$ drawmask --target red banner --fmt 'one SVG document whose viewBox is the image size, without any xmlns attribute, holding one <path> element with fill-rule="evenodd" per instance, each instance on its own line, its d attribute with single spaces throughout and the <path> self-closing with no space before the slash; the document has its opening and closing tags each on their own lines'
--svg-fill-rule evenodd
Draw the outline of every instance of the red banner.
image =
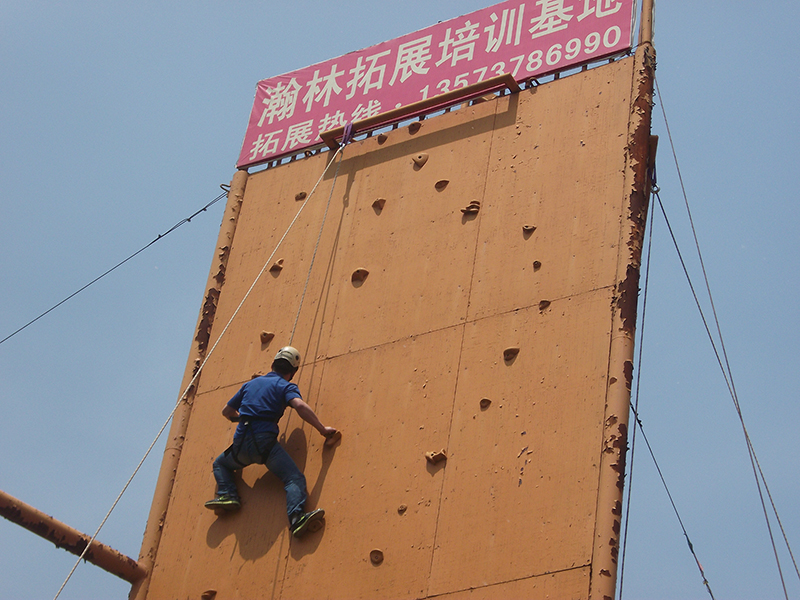
<svg viewBox="0 0 800 600">
<path fill-rule="evenodd" d="M 510 0 L 368 48 L 289 73 L 258 82 L 254 103 L 237 166 L 244 167 L 264 162 L 279 156 L 296 153 L 321 142 L 320 133 L 508 72 L 521 81 L 621 52 L 632 47 L 633 0 Z"/>
</svg>

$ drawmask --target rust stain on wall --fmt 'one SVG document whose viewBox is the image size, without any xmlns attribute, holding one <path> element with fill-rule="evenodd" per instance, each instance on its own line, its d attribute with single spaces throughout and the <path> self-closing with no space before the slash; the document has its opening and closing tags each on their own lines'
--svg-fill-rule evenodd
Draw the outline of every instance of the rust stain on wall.
<svg viewBox="0 0 800 600">
<path fill-rule="evenodd" d="M 202 317 L 201 322 L 197 329 L 195 340 L 201 353 L 205 353 L 207 349 L 210 338 L 220 292 L 218 289 L 213 288 L 208 290 L 202 310 Z"/>
</svg>

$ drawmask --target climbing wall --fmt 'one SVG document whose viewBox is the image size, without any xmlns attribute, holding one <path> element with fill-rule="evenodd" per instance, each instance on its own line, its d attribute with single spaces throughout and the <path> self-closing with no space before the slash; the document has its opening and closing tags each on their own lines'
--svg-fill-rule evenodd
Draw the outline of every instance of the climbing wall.
<svg viewBox="0 0 800 600">
<path fill-rule="evenodd" d="M 468 106 L 350 144 L 324 178 L 272 259 L 268 259 L 333 154 L 323 153 L 251 174 L 240 207 L 214 318 L 208 347 L 218 342 L 199 379 L 147 594 L 147 598 L 448 598 L 589 598 L 593 578 L 614 578 L 605 565 L 616 549 L 597 523 L 620 507 L 621 479 L 604 492 L 603 456 L 613 454 L 618 474 L 624 459 L 626 414 L 609 415 L 608 390 L 625 384 L 613 365 L 618 324 L 621 299 L 622 277 L 638 270 L 637 234 L 632 211 L 632 134 L 640 60 L 632 57 L 520 92 Z M 288 535 L 282 484 L 259 465 L 245 469 L 239 486 L 244 508 L 235 515 L 218 516 L 202 507 L 215 491 L 210 462 L 229 444 L 234 427 L 219 415 L 224 403 L 253 375 L 266 373 L 277 350 L 288 342 L 296 321 L 293 343 L 305 358 L 296 382 L 323 422 L 344 432 L 340 445 L 325 449 L 321 436 L 289 410 L 281 423 L 283 443 L 307 476 L 311 507 L 326 509 L 325 528 L 299 541 Z M 223 330 L 265 263 L 267 269 L 223 335 Z M 446 458 L 433 464 L 425 454 L 443 452 Z"/>
</svg>

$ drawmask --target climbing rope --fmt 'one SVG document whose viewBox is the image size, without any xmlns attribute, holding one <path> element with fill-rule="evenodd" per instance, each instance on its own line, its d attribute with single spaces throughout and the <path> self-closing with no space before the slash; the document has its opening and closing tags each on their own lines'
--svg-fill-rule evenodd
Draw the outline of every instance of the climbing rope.
<svg viewBox="0 0 800 600">
<path fill-rule="evenodd" d="M 174 406 L 152 442 L 110 508 L 57 592 L 53 600 L 58 598 L 101 530 L 119 502 L 176 412 L 182 401 L 183 402 L 219 343 L 223 338 L 235 318 L 259 281 L 270 265 L 275 254 L 295 224 L 306 205 L 313 195 L 335 160 L 343 152 L 344 142 L 337 150 L 326 166 L 312 190 L 307 196 L 294 217 L 250 287 L 233 313 L 215 342 Z"/>
<path fill-rule="evenodd" d="M 314 250 L 312 256 L 305 283 L 292 329 L 289 340 L 289 345 L 292 345 L 294 336 L 308 286 L 325 224 L 327 217 L 340 167 L 342 162 L 343 154 L 340 154 L 339 161 L 334 175 L 328 200 L 325 210 Z M 346 130 L 345 135 L 345 139 L 349 138 L 351 130 Z M 345 140 L 343 140 L 341 148 L 345 145 Z M 349 123 L 347 127 L 352 127 Z"/>
</svg>

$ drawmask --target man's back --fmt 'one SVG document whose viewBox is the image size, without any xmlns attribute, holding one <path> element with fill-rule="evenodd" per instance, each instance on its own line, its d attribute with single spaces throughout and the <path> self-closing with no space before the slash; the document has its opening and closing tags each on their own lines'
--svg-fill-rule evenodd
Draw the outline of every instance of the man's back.
<svg viewBox="0 0 800 600">
<path fill-rule="evenodd" d="M 267 430 L 277 432 L 277 423 L 284 414 L 288 402 L 294 398 L 302 398 L 298 387 L 274 371 L 266 375 L 258 377 L 244 384 L 233 398 L 227 404 L 239 411 L 242 422 L 246 421 L 248 417 L 252 418 L 250 426 L 257 430 Z M 241 422 L 234 435 L 238 436 L 244 432 L 244 426 Z"/>
</svg>

